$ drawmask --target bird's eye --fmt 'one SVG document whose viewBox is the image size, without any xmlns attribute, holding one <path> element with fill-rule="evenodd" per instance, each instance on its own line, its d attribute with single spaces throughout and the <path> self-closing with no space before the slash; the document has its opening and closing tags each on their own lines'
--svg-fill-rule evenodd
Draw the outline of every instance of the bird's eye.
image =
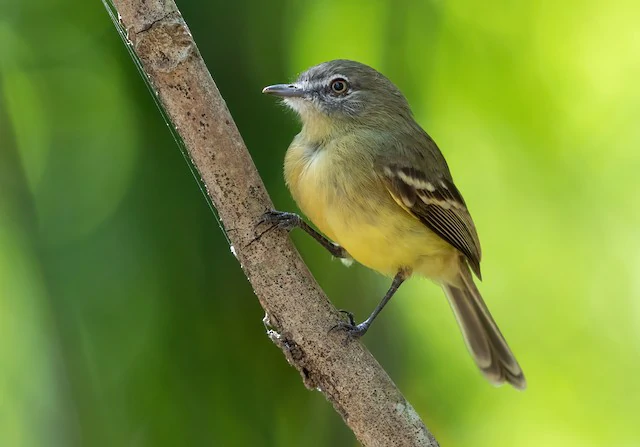
<svg viewBox="0 0 640 447">
<path fill-rule="evenodd" d="M 346 80 L 342 78 L 337 78 L 331 81 L 331 88 L 333 92 L 338 94 L 342 94 L 346 92 L 348 88 L 348 84 Z"/>
</svg>

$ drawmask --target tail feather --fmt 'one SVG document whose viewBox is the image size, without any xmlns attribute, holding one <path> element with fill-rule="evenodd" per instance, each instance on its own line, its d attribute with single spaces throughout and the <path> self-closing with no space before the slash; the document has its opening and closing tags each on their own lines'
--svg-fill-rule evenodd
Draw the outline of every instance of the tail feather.
<svg viewBox="0 0 640 447">
<path fill-rule="evenodd" d="M 516 388 L 521 390 L 526 388 L 526 380 L 518 363 L 498 328 L 474 283 L 466 263 L 461 265 L 459 277 L 455 285 L 446 283 L 443 287 L 459 324 L 468 348 L 479 368 L 490 382 L 497 385 L 507 382 Z"/>
</svg>

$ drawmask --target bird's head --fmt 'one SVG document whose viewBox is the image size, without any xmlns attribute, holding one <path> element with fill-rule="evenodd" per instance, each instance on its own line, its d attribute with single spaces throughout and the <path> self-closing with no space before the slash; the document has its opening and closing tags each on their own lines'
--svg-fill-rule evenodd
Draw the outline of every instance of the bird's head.
<svg viewBox="0 0 640 447">
<path fill-rule="evenodd" d="M 347 60 L 333 60 L 312 67 L 304 71 L 294 83 L 272 85 L 264 88 L 263 93 L 282 97 L 287 105 L 298 113 L 305 127 L 321 128 L 328 132 L 335 129 L 358 126 L 386 126 L 411 117 L 409 106 L 404 96 L 392 82 L 373 68 L 358 62 Z"/>
</svg>

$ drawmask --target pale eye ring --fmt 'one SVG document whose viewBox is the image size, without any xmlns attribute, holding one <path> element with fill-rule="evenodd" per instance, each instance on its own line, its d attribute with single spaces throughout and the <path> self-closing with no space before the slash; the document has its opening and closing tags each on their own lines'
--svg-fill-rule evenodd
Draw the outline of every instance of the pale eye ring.
<svg viewBox="0 0 640 447">
<path fill-rule="evenodd" d="M 344 78 L 336 78 L 331 81 L 330 87 L 331 86 L 332 91 L 337 94 L 343 94 L 347 92 L 348 88 L 349 88 L 348 83 Z"/>
</svg>

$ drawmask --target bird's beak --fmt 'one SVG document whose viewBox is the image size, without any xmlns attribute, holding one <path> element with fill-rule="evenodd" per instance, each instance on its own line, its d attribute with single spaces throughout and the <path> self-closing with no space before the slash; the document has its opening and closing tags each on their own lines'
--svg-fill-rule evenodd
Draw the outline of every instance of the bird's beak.
<svg viewBox="0 0 640 447">
<path fill-rule="evenodd" d="M 261 93 L 274 95 L 287 98 L 288 97 L 303 97 L 305 93 L 303 89 L 298 86 L 294 84 L 275 84 L 277 85 L 266 86 Z"/>
</svg>

